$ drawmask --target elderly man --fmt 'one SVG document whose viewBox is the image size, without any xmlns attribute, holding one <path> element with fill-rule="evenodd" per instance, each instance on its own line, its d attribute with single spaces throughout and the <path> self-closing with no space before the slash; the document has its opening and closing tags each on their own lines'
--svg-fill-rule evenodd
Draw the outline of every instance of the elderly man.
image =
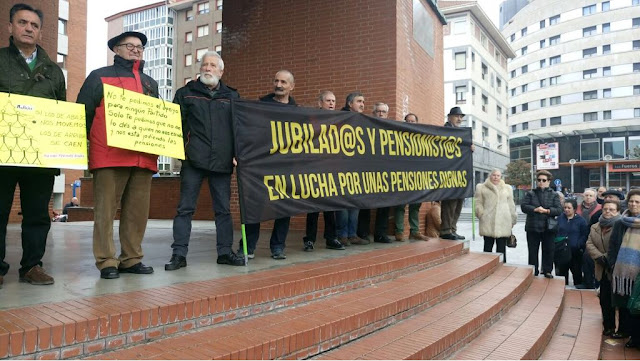
<svg viewBox="0 0 640 361">
<path fill-rule="evenodd" d="M 388 226 L 389 211 L 389 207 L 379 208 L 376 211 L 376 218 L 374 228 L 374 242 L 381 243 L 391 243 L 392 241 L 386 234 Z M 367 239 L 369 235 L 371 209 L 361 209 L 358 218 L 358 235 L 360 238 Z M 389 107 L 386 103 L 380 102 L 374 103 L 372 114 L 375 116 L 384 119 L 388 119 Z"/>
<path fill-rule="evenodd" d="M 334 250 L 344 250 L 345 248 L 343 244 L 336 238 L 336 229 L 335 212 L 331 211 L 323 211 L 324 225 L 324 237 L 326 241 L 326 248 Z M 319 212 L 315 212 L 311 213 L 308 213 L 306 219 L 306 234 L 303 240 L 303 250 L 307 252 L 312 252 L 314 249 L 314 245 L 316 240 Z M 320 93 L 318 97 L 318 108 L 328 110 L 335 110 L 336 99 L 334 93 L 327 90 Z"/>
<path fill-rule="evenodd" d="M 2 166 L 0 180 L 0 289 L 2 286 L 4 277 L 8 272 L 10 265 L 4 261 L 6 249 L 6 230 L 14 196 L 15 187 L 19 184 L 22 215 L 22 243 L 23 253 L 18 273 L 20 282 L 25 282 L 36 285 L 48 285 L 54 283 L 54 279 L 46 273 L 42 267 L 42 260 L 46 247 L 46 241 L 51 222 L 48 207 L 52 193 L 55 175 L 60 174 L 60 169 Z M 10 35 L 8 47 L 0 49 L 0 63 L 2 67 L 0 74 L 0 92 L 11 93 L 66 101 L 65 78 L 60 68 L 50 59 L 45 51 L 37 43 L 41 40 L 43 17 L 43 12 L 25 4 L 16 4 L 10 10 L 10 21 L 8 27 Z"/>
<path fill-rule="evenodd" d="M 259 101 L 286 105 L 290 105 L 297 106 L 295 100 L 291 94 L 295 86 L 295 82 L 293 74 L 287 70 L 281 70 L 276 73 L 273 82 L 274 92 L 261 97 Z M 270 240 L 271 258 L 278 260 L 286 259 L 286 255 L 284 251 L 286 238 L 289 230 L 290 217 L 285 217 L 275 219 Z M 258 241 L 260 230 L 260 223 L 254 224 L 247 224 L 245 228 L 247 244 L 247 252 L 250 259 L 254 258 L 255 249 Z M 242 249 L 242 243 L 239 248 Z"/>
<path fill-rule="evenodd" d="M 103 84 L 109 84 L 156 98 L 158 97 L 158 83 L 149 76 L 143 73 L 144 61 L 142 60 L 147 38 L 144 34 L 132 31 L 123 33 L 110 39 L 106 45 L 115 53 L 113 65 L 92 71 L 83 84 L 76 101 L 85 105 L 87 128 L 90 143 L 89 150 L 89 169 L 93 174 L 94 195 L 95 199 L 94 216 L 93 249 L 97 267 L 100 271 L 100 277 L 106 279 L 117 279 L 120 273 L 149 274 L 153 273 L 153 268 L 142 263 L 143 254 L 141 244 L 146 228 L 149 210 L 151 179 L 153 174 L 157 172 L 157 155 L 107 146 Z M 116 251 L 113 236 L 113 223 L 119 201 L 121 205 L 121 211 L 119 231 L 121 250 L 120 256 L 116 258 Z"/>
<path fill-rule="evenodd" d="M 173 102 L 180 105 L 186 158 L 182 163 L 180 175 L 181 182 L 180 191 L 180 199 L 173 225 L 172 257 L 165 267 L 167 271 L 175 270 L 187 266 L 186 258 L 190 237 L 192 221 L 201 187 L 202 181 L 207 178 L 215 216 L 217 244 L 217 264 L 225 264 L 239 266 L 244 265 L 244 258 L 232 253 L 233 233 L 233 226 L 230 212 L 231 176 L 233 169 L 234 146 L 229 99 L 239 99 L 238 92 L 220 80 L 224 71 L 224 63 L 218 52 L 210 51 L 202 56 L 199 79 L 191 81 L 176 92 Z"/>
<path fill-rule="evenodd" d="M 456 240 L 463 240 L 466 238 L 456 233 L 457 229 L 457 223 L 460 216 L 464 199 L 454 199 L 450 200 L 443 200 L 441 203 L 441 212 L 442 224 L 440 232 L 440 237 L 443 239 Z M 452 107 L 447 117 L 447 121 L 444 126 L 457 128 L 461 126 L 462 121 L 465 115 L 462 111 L 460 107 Z M 474 146 L 471 144 L 471 150 L 474 151 Z"/>
<path fill-rule="evenodd" d="M 409 204 L 409 213 L 410 235 L 409 239 L 416 240 L 428 241 L 428 237 L 421 233 L 419 227 L 419 214 L 421 203 Z M 404 241 L 404 218 L 406 205 L 395 206 L 395 240 L 400 242 Z M 412 113 L 408 113 L 404 118 L 404 121 L 408 123 L 418 123 L 418 116 Z"/>
</svg>

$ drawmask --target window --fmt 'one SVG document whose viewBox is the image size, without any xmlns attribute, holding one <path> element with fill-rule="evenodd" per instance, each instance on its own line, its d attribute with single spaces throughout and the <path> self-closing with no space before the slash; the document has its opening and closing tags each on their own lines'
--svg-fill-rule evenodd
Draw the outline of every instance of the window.
<svg viewBox="0 0 640 361">
<path fill-rule="evenodd" d="M 198 14 L 205 14 L 209 13 L 209 2 L 205 2 L 197 4 L 197 8 Z"/>
<path fill-rule="evenodd" d="M 481 33 L 481 43 L 483 46 L 483 47 L 487 48 L 488 40 L 485 34 L 483 33 Z"/>
<path fill-rule="evenodd" d="M 540 29 L 545 28 L 546 24 L 546 20 L 541 20 L 539 24 L 540 24 Z"/>
<path fill-rule="evenodd" d="M 512 88 L 511 91 L 511 95 L 512 97 L 516 95 L 516 88 Z"/>
<path fill-rule="evenodd" d="M 609 66 L 605 67 L 603 67 L 603 76 L 611 76 L 611 67 Z"/>
<path fill-rule="evenodd" d="M 634 117 L 639 118 L 640 116 L 640 108 L 634 108 Z"/>
<path fill-rule="evenodd" d="M 591 69 L 587 70 L 584 70 L 583 73 L 583 79 L 589 79 L 595 77 L 597 73 L 597 69 Z"/>
<path fill-rule="evenodd" d="M 201 48 L 203 49 L 198 49 L 196 52 L 196 58 L 197 62 L 200 62 L 202 58 L 202 57 L 208 50 L 208 48 Z"/>
<path fill-rule="evenodd" d="M 521 73 L 524 74 L 528 72 L 528 65 L 525 65 L 521 67 Z"/>
<path fill-rule="evenodd" d="M 523 37 L 527 35 L 527 27 L 526 27 L 522 29 L 521 30 L 521 36 Z"/>
<path fill-rule="evenodd" d="M 600 160 L 600 148 L 598 139 L 587 139 L 585 140 L 580 140 L 580 161 Z"/>
<path fill-rule="evenodd" d="M 592 14 L 596 13 L 596 5 L 594 4 L 592 5 L 591 5 L 583 7 L 583 16 L 591 15 Z"/>
<path fill-rule="evenodd" d="M 215 45 L 215 50 L 219 55 L 223 55 L 221 54 L 222 50 L 222 46 L 221 45 L 217 45 L 216 47 Z"/>
<path fill-rule="evenodd" d="M 209 25 L 205 25 L 201 26 L 198 26 L 197 29 L 197 37 L 201 37 L 208 36 L 209 34 Z"/>
<path fill-rule="evenodd" d="M 640 85 L 634 85 L 633 90 L 633 94 L 636 95 L 640 95 Z"/>
<path fill-rule="evenodd" d="M 604 1 L 603 3 L 602 1 L 602 6 L 601 8 L 603 12 L 611 10 L 610 9 L 610 2 L 608 1 Z"/>
<path fill-rule="evenodd" d="M 511 79 L 512 78 L 516 77 L 516 71 L 514 70 L 512 70 L 510 74 Z"/>
<path fill-rule="evenodd" d="M 216 33 L 222 33 L 223 29 L 223 25 L 222 22 L 216 22 Z"/>
<path fill-rule="evenodd" d="M 611 88 L 606 88 L 604 89 L 603 90 L 603 98 L 611 98 L 612 94 L 611 92 Z"/>
<path fill-rule="evenodd" d="M 487 96 L 483 94 L 482 97 L 482 110 L 485 112 L 487 112 L 488 106 L 488 98 Z"/>
<path fill-rule="evenodd" d="M 193 10 L 187 10 L 185 15 L 186 15 L 185 17 L 186 21 L 190 21 L 194 19 L 194 14 Z"/>
<path fill-rule="evenodd" d="M 550 85 L 557 85 L 559 82 L 560 76 L 556 76 L 554 77 L 550 77 L 549 80 Z"/>
<path fill-rule="evenodd" d="M 602 24 L 602 31 L 603 35 L 605 33 L 609 33 L 610 31 L 610 23 L 606 23 Z"/>
<path fill-rule="evenodd" d="M 549 18 L 549 23 L 550 25 L 554 25 L 558 24 L 560 19 L 560 14 L 553 16 Z"/>
<path fill-rule="evenodd" d="M 629 159 L 636 159 L 640 158 L 640 137 L 636 136 L 629 136 L 628 141 L 628 145 L 629 153 L 628 155 Z"/>
<path fill-rule="evenodd" d="M 603 45 L 602 49 L 602 53 L 603 55 L 608 54 L 610 54 L 611 50 L 611 45 Z"/>
<path fill-rule="evenodd" d="M 546 59 L 541 59 L 540 62 L 540 68 L 542 68 L 546 67 Z"/>
<path fill-rule="evenodd" d="M 185 42 L 189 43 L 193 41 L 193 34 L 192 32 L 188 32 L 186 33 L 185 34 Z"/>
<path fill-rule="evenodd" d="M 594 121 L 598 120 L 598 113 L 596 112 L 591 112 L 587 113 L 583 113 L 583 121 L 585 122 Z"/>
<path fill-rule="evenodd" d="M 561 125 L 561 117 L 551 117 L 550 120 L 550 125 L 552 126 L 557 125 Z"/>
<path fill-rule="evenodd" d="M 635 6 L 640 5 L 640 0 L 632 0 L 632 5 Z"/>
<path fill-rule="evenodd" d="M 512 43 L 515 39 L 515 33 L 513 33 L 512 35 L 511 33 L 510 40 Z"/>
<path fill-rule="evenodd" d="M 514 133 L 517 131 L 517 127 L 516 125 L 512 125 L 511 128 L 511 132 Z"/>
<path fill-rule="evenodd" d="M 501 91 L 502 84 L 502 80 L 498 77 L 496 77 L 496 85 L 498 93 L 502 92 Z"/>
<path fill-rule="evenodd" d="M 546 127 L 547 123 L 547 119 L 541 119 L 540 122 L 540 127 Z"/>
<path fill-rule="evenodd" d="M 522 111 L 528 111 L 528 103 L 523 103 L 522 106 Z"/>
<path fill-rule="evenodd" d="M 521 92 L 523 93 L 527 92 L 528 88 L 528 86 L 529 85 L 525 84 L 521 86 Z"/>
<path fill-rule="evenodd" d="M 559 43 L 560 39 L 560 35 L 558 35 L 549 38 L 549 45 L 557 45 Z"/>
<path fill-rule="evenodd" d="M 583 58 L 586 58 L 591 57 L 597 55 L 597 49 L 596 47 L 592 47 L 594 48 L 583 49 Z"/>
<path fill-rule="evenodd" d="M 595 90 L 591 91 L 589 91 L 583 92 L 583 100 L 588 100 L 597 99 L 597 91 Z"/>
<path fill-rule="evenodd" d="M 489 136 L 489 129 L 487 127 L 483 126 L 482 129 L 482 137 L 483 141 L 487 139 Z"/>
<path fill-rule="evenodd" d="M 611 118 L 611 110 L 607 110 L 603 111 L 603 120 L 610 120 Z"/>
<path fill-rule="evenodd" d="M 561 104 L 561 98 L 560 96 L 557 96 L 549 98 L 550 102 L 550 105 L 557 105 Z"/>
<path fill-rule="evenodd" d="M 611 155 L 613 159 L 624 159 L 626 154 L 625 139 L 624 137 L 615 137 L 611 138 L 602 138 L 603 144 L 603 155 Z M 637 109 L 640 111 L 640 108 Z"/>
<path fill-rule="evenodd" d="M 633 66 L 633 70 L 634 74 L 636 72 L 640 72 L 640 63 L 634 63 Z"/>
<path fill-rule="evenodd" d="M 503 138 L 501 134 L 497 134 L 497 143 L 500 145 L 502 145 L 503 141 Z"/>
<path fill-rule="evenodd" d="M 551 57 L 549 60 L 550 65 L 552 65 L 559 64 L 561 61 L 561 55 L 556 55 L 558 56 Z"/>
<path fill-rule="evenodd" d="M 502 119 L 502 108 L 498 105 L 497 104 L 496 109 L 497 119 L 500 120 Z"/>
<path fill-rule="evenodd" d="M 65 69 L 66 67 L 66 58 L 67 56 L 63 54 L 57 53 L 57 65 L 61 68 Z"/>
<path fill-rule="evenodd" d="M 465 20 L 461 20 L 463 21 L 456 21 L 452 23 L 453 33 L 454 34 L 465 34 L 467 31 L 467 21 Z"/>
<path fill-rule="evenodd" d="M 514 106 L 512 107 L 511 108 L 511 114 L 516 114 L 516 107 Z"/>
<path fill-rule="evenodd" d="M 185 54 L 185 66 L 191 66 L 193 62 L 193 59 L 191 54 L 187 54 L 186 56 Z"/>
<path fill-rule="evenodd" d="M 486 64 L 482 63 L 481 65 L 482 79 L 487 80 L 488 68 Z"/>
<path fill-rule="evenodd" d="M 521 55 L 523 55 L 527 54 L 527 46 L 523 46 L 521 49 Z"/>
<path fill-rule="evenodd" d="M 546 99 L 541 99 L 540 102 L 540 107 L 542 108 L 546 107 Z"/>
<path fill-rule="evenodd" d="M 633 18 L 632 21 L 632 26 L 633 28 L 640 27 L 640 17 L 638 18 Z"/>
<path fill-rule="evenodd" d="M 467 87 L 466 85 L 464 86 L 457 86 L 455 87 L 456 99 L 456 104 L 466 104 L 466 99 Z"/>
<path fill-rule="evenodd" d="M 466 52 L 461 52 L 459 53 L 455 53 L 455 68 L 456 70 L 465 69 L 466 67 Z"/>
<path fill-rule="evenodd" d="M 540 88 L 542 88 L 546 87 L 547 83 L 546 79 L 541 79 L 540 82 Z"/>
<path fill-rule="evenodd" d="M 540 40 L 540 48 L 542 48 L 546 47 L 546 40 L 544 39 L 542 40 Z"/>
<path fill-rule="evenodd" d="M 222 10 L 223 8 L 223 0 L 216 0 L 216 9 L 218 10 Z"/>
<path fill-rule="evenodd" d="M 597 27 L 595 26 L 591 26 L 589 27 L 583 28 L 583 37 L 585 37 L 595 35 L 597 34 Z"/>
<path fill-rule="evenodd" d="M 528 124 L 529 126 L 528 122 L 523 122 L 522 124 L 522 128 L 523 132 L 524 130 L 528 130 Z"/>
<path fill-rule="evenodd" d="M 472 122 L 472 129 L 475 130 L 476 128 L 476 122 L 474 119 Z"/>
<path fill-rule="evenodd" d="M 640 40 L 635 40 L 632 42 L 632 46 L 633 50 L 640 50 Z"/>
<path fill-rule="evenodd" d="M 58 34 L 66 35 L 67 33 L 67 20 L 59 19 L 58 20 Z"/>
<path fill-rule="evenodd" d="M 472 92 L 471 90 L 472 96 L 472 104 L 475 104 L 475 95 L 476 93 L 475 86 L 472 86 L 471 88 Z"/>
</svg>

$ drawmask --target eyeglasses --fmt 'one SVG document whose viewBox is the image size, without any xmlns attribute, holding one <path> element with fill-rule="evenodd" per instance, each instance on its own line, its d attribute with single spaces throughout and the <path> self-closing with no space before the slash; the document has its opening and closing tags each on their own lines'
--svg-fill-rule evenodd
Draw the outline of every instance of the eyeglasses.
<svg viewBox="0 0 640 361">
<path fill-rule="evenodd" d="M 548 179 L 537 179 L 538 182 L 543 182 L 544 183 L 548 182 Z"/>
<path fill-rule="evenodd" d="M 136 45 L 129 43 L 123 43 L 125 44 L 120 44 L 116 46 L 125 46 L 127 50 L 131 50 L 129 51 L 136 49 L 141 52 L 145 50 L 145 47 L 140 45 Z"/>
</svg>

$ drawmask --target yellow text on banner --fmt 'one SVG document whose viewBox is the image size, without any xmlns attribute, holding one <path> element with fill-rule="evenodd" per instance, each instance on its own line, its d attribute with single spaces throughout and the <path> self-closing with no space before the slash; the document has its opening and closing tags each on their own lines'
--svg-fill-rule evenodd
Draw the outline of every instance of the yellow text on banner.
<svg viewBox="0 0 640 361">
<path fill-rule="evenodd" d="M 104 83 L 104 100 L 107 141 L 109 146 L 181 159 L 185 158 L 179 105 L 113 86 Z"/>
<path fill-rule="evenodd" d="M 60 168 L 75 169 L 87 169 L 87 149 L 85 112 L 84 105 L 49 99 L 0 92 L 0 165 L 28 167 Z"/>
</svg>

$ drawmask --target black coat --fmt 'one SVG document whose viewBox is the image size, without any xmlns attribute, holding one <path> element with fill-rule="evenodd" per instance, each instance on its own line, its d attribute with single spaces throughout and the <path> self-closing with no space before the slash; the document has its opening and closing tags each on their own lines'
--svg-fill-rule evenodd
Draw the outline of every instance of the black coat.
<svg viewBox="0 0 640 361">
<path fill-rule="evenodd" d="M 525 227 L 525 231 L 538 232 L 544 232 L 546 229 L 547 217 L 555 217 L 561 214 L 563 210 L 558 194 L 549 188 L 536 188 L 535 190 L 527 192 L 521 207 L 522 211 L 527 215 Z M 550 210 L 550 214 L 548 215 L 534 212 L 534 209 L 541 206 Z"/>
<path fill-rule="evenodd" d="M 236 99 L 240 97 L 237 91 L 220 81 L 218 89 L 213 91 L 198 80 L 193 80 L 177 91 L 173 102 L 180 105 L 186 158 L 193 167 L 221 173 L 233 173 L 234 140 L 232 128 L 230 99 Z"/>
<path fill-rule="evenodd" d="M 259 100 L 263 102 L 269 102 L 282 104 L 284 104 L 279 102 L 274 99 L 275 93 L 270 93 L 260 98 Z M 289 100 L 287 104 L 290 105 L 297 105 L 294 98 L 291 96 L 289 96 Z"/>
</svg>

